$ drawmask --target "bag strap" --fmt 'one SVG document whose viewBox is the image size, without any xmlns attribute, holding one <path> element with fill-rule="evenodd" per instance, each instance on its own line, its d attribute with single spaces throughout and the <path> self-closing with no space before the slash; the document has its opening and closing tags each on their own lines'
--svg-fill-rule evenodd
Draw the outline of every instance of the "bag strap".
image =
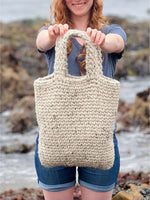
<svg viewBox="0 0 150 200">
<path fill-rule="evenodd" d="M 70 29 L 64 36 L 63 38 L 59 37 L 58 37 L 56 41 L 55 52 L 55 59 L 54 70 L 54 74 L 59 76 L 63 76 L 65 77 L 68 73 L 67 54 L 67 45 L 70 37 L 78 37 L 82 38 L 86 46 L 86 57 L 85 55 L 86 63 L 86 74 L 87 78 L 96 78 L 96 79 L 101 75 L 103 75 L 102 68 L 102 58 L 101 51 L 100 47 L 96 47 L 87 35 L 85 31 L 74 30 Z"/>
</svg>

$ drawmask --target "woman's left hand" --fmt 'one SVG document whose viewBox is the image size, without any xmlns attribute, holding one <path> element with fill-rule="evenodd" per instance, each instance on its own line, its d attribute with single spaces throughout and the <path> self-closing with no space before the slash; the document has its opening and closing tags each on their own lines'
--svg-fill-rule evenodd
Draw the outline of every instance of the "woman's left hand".
<svg viewBox="0 0 150 200">
<path fill-rule="evenodd" d="M 87 34 L 91 39 L 91 40 L 94 44 L 95 45 L 99 45 L 100 47 L 104 44 L 106 35 L 100 31 L 99 31 L 96 29 L 91 29 L 90 27 L 88 28 L 87 29 Z"/>
</svg>

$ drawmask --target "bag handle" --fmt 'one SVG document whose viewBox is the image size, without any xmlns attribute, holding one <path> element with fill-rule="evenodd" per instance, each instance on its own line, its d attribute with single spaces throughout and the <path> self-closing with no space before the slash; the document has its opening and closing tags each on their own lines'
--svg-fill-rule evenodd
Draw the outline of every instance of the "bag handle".
<svg viewBox="0 0 150 200">
<path fill-rule="evenodd" d="M 67 54 L 67 45 L 70 37 L 78 37 L 82 38 L 86 46 L 86 57 L 85 55 L 86 63 L 86 74 L 87 78 L 97 78 L 101 75 L 103 75 L 102 68 L 102 58 L 101 51 L 100 47 L 97 46 L 97 47 L 92 43 L 90 39 L 87 35 L 85 31 L 82 31 L 70 29 L 64 36 L 63 38 L 59 37 L 57 38 L 56 43 L 55 50 L 56 54 L 55 55 L 54 74 L 60 76 L 60 75 L 65 77 L 68 73 Z"/>
</svg>

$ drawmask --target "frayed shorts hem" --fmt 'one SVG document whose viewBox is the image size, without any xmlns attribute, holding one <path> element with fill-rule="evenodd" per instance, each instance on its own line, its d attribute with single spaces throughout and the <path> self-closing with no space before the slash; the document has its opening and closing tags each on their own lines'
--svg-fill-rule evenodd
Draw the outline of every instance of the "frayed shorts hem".
<svg viewBox="0 0 150 200">
<path fill-rule="evenodd" d="M 57 191 L 55 192 L 65 190 L 70 188 L 74 186 L 76 183 L 75 181 L 69 182 L 69 183 L 54 185 L 47 185 L 43 183 L 40 181 L 38 181 L 39 186 L 43 189 L 49 191 L 55 191 L 53 192 Z"/>
<path fill-rule="evenodd" d="M 82 186 L 87 188 L 88 189 L 93 190 L 91 191 L 102 192 L 106 192 L 111 190 L 114 189 L 115 185 L 115 183 L 112 184 L 107 186 L 100 186 L 91 184 L 81 180 L 79 180 L 79 184 Z"/>
</svg>

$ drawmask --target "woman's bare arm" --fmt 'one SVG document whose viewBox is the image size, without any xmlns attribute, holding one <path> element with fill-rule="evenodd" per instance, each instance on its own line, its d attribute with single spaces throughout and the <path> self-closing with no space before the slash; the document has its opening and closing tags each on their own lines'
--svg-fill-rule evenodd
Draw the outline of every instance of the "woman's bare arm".
<svg viewBox="0 0 150 200">
<path fill-rule="evenodd" d="M 104 52 L 111 53 L 115 52 L 118 53 L 122 52 L 124 48 L 124 41 L 123 39 L 120 35 L 116 34 L 110 33 L 106 35 L 105 38 L 104 43 L 103 41 L 102 45 L 100 45 L 101 48 Z"/>
<path fill-rule="evenodd" d="M 42 51 L 46 51 L 52 48 L 55 44 L 57 37 L 59 36 L 63 37 L 63 36 L 68 30 L 68 25 L 66 24 L 63 25 L 59 24 L 55 24 L 54 26 L 48 26 L 50 27 L 46 30 L 44 30 L 40 31 L 40 32 L 37 37 L 36 41 L 36 45 L 38 49 Z"/>
<path fill-rule="evenodd" d="M 122 37 L 118 34 L 110 33 L 106 35 L 100 31 L 96 30 L 98 29 L 93 29 L 89 28 L 87 30 L 87 34 L 91 39 L 91 40 L 95 45 L 99 45 L 104 52 L 109 53 L 114 53 L 112 52 L 120 53 L 124 48 L 124 41 Z"/>
</svg>

